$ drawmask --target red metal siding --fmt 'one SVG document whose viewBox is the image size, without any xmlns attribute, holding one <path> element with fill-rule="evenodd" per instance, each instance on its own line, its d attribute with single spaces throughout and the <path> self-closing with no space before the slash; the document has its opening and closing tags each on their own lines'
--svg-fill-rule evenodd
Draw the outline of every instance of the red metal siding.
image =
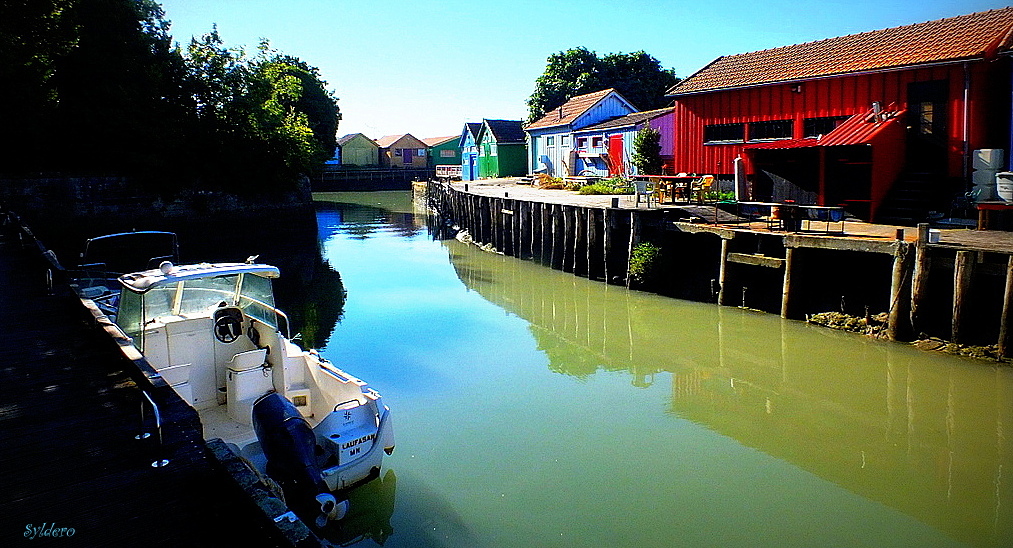
<svg viewBox="0 0 1013 548">
<path fill-rule="evenodd" d="M 962 65 L 950 66 L 832 78 L 802 82 L 800 94 L 793 91 L 794 85 L 776 84 L 760 87 L 716 92 L 680 97 L 675 101 L 675 140 L 673 150 L 675 170 L 683 172 L 729 175 L 733 174 L 733 159 L 744 150 L 740 144 L 703 145 L 703 129 L 705 125 L 788 119 L 795 119 L 797 126 L 804 118 L 851 115 L 868 110 L 872 102 L 879 101 L 886 107 L 892 103 L 899 108 L 906 108 L 907 85 L 912 82 L 949 79 L 950 87 L 948 122 L 949 176 L 962 175 L 964 69 Z M 985 93 L 982 89 L 987 83 L 985 63 L 971 63 L 972 90 L 971 115 L 971 148 L 979 147 L 985 137 Z M 796 126 L 794 135 L 800 135 L 800 129 Z"/>
</svg>

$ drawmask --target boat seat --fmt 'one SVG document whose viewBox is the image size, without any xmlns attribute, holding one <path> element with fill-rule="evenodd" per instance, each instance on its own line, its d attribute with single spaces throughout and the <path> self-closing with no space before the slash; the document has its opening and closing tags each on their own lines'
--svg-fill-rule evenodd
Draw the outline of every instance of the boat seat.
<svg viewBox="0 0 1013 548">
<path fill-rule="evenodd" d="M 257 349 L 241 352 L 234 355 L 229 361 L 227 367 L 229 370 L 237 372 L 245 371 L 262 366 L 266 362 L 267 350 L 266 348 L 263 349 Z"/>
</svg>

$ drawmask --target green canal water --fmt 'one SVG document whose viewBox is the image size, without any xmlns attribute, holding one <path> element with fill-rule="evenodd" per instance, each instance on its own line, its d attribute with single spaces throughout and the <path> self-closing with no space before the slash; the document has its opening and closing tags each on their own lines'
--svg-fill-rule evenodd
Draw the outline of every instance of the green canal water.
<svg viewBox="0 0 1013 548">
<path fill-rule="evenodd" d="M 404 547 L 667 546 L 1013 546 L 1013 369 L 939 355 L 739 309 L 674 300 L 591 281 L 453 241 L 434 241 L 406 192 L 320 195 L 317 206 L 318 245 L 323 260 L 340 274 L 347 297 L 340 320 L 321 344 L 323 355 L 380 390 L 394 414 L 398 449 L 386 460 L 381 478 L 353 494 L 351 518 L 328 533 L 335 542 Z"/>
</svg>

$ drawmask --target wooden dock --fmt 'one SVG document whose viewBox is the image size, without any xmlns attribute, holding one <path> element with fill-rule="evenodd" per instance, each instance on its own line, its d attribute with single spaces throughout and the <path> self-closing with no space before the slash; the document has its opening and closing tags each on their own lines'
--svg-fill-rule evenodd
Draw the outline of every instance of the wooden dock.
<svg viewBox="0 0 1013 548">
<path fill-rule="evenodd" d="M 286 544 L 235 483 L 206 449 L 195 411 L 164 390 L 142 390 L 136 369 L 108 337 L 85 318 L 80 301 L 65 288 L 51 291 L 46 282 L 46 268 L 36 248 L 24 241 L 22 234 L 4 229 L 0 235 L 0 330 L 3 342 L 0 378 L 0 546 L 20 546 L 62 535 L 69 546 L 274 546 Z M 160 408 L 162 424 L 160 445 L 150 406 L 146 411 L 145 431 L 151 434 L 147 439 L 134 439 L 142 430 L 141 411 L 146 392 Z M 163 468 L 152 464 L 163 459 L 169 460 Z"/>
<path fill-rule="evenodd" d="M 939 229 L 937 241 L 929 236 L 929 228 L 871 224 L 848 219 L 842 222 L 804 221 L 791 225 L 747 218 L 714 205 L 686 204 L 638 205 L 631 196 L 580 195 L 571 191 L 540 189 L 516 180 L 500 179 L 453 183 L 430 183 L 424 188 L 429 206 L 443 219 L 436 226 L 463 228 L 471 240 L 505 254 L 536 261 L 581 276 L 630 286 L 633 251 L 644 241 L 662 249 L 653 286 L 641 282 L 638 287 L 674 297 L 755 308 L 796 320 L 821 312 L 840 312 L 869 319 L 885 314 L 887 337 L 897 340 L 936 337 L 965 344 L 984 345 L 997 344 L 1001 355 L 1013 358 L 1013 233 L 964 229 Z"/>
</svg>

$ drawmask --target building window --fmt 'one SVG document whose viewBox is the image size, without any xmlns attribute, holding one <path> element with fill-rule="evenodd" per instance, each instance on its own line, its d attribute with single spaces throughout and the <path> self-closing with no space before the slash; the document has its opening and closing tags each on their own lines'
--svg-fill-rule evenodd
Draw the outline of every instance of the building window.
<svg viewBox="0 0 1013 548">
<path fill-rule="evenodd" d="M 497 156 L 498 152 L 496 143 L 491 143 L 490 148 L 490 156 Z"/>
<path fill-rule="evenodd" d="M 823 135 L 827 135 L 839 126 L 842 122 L 848 118 L 847 116 L 837 116 L 835 117 L 829 117 L 807 118 L 803 120 L 804 132 L 804 138 L 817 138 Z"/>
<path fill-rule="evenodd" d="M 456 157 L 456 151 L 452 149 L 445 149 L 440 151 L 440 157 L 443 158 L 452 158 Z"/>
<path fill-rule="evenodd" d="M 402 149 L 398 148 L 396 148 L 394 152 L 396 157 L 397 155 L 398 157 L 402 156 Z"/>
<path fill-rule="evenodd" d="M 919 132 L 923 135 L 933 135 L 934 105 L 932 102 L 921 102 L 919 108 L 920 108 L 919 123 Z"/>
<path fill-rule="evenodd" d="M 546 138 L 546 145 L 549 146 L 554 146 L 555 143 L 554 136 L 549 136 L 547 137 Z"/>
<path fill-rule="evenodd" d="M 569 135 L 565 135 L 561 137 L 561 145 L 565 147 L 570 145 L 570 137 Z"/>
<path fill-rule="evenodd" d="M 793 125 L 792 120 L 775 120 L 771 121 L 750 122 L 749 126 L 749 141 L 761 141 L 787 139 L 792 138 L 793 130 Z"/>
<path fill-rule="evenodd" d="M 742 142 L 744 138 L 744 124 L 722 124 L 706 125 L 704 128 L 704 143 L 721 143 Z"/>
<path fill-rule="evenodd" d="M 578 149 L 586 149 L 587 147 L 588 139 L 585 137 L 580 137 L 576 138 L 576 145 Z"/>
<path fill-rule="evenodd" d="M 425 157 L 426 155 L 426 149 L 422 148 L 421 148 L 417 150 L 417 157 Z"/>
<path fill-rule="evenodd" d="M 592 147 L 595 148 L 601 148 L 603 144 L 603 137 L 592 137 Z"/>
</svg>

